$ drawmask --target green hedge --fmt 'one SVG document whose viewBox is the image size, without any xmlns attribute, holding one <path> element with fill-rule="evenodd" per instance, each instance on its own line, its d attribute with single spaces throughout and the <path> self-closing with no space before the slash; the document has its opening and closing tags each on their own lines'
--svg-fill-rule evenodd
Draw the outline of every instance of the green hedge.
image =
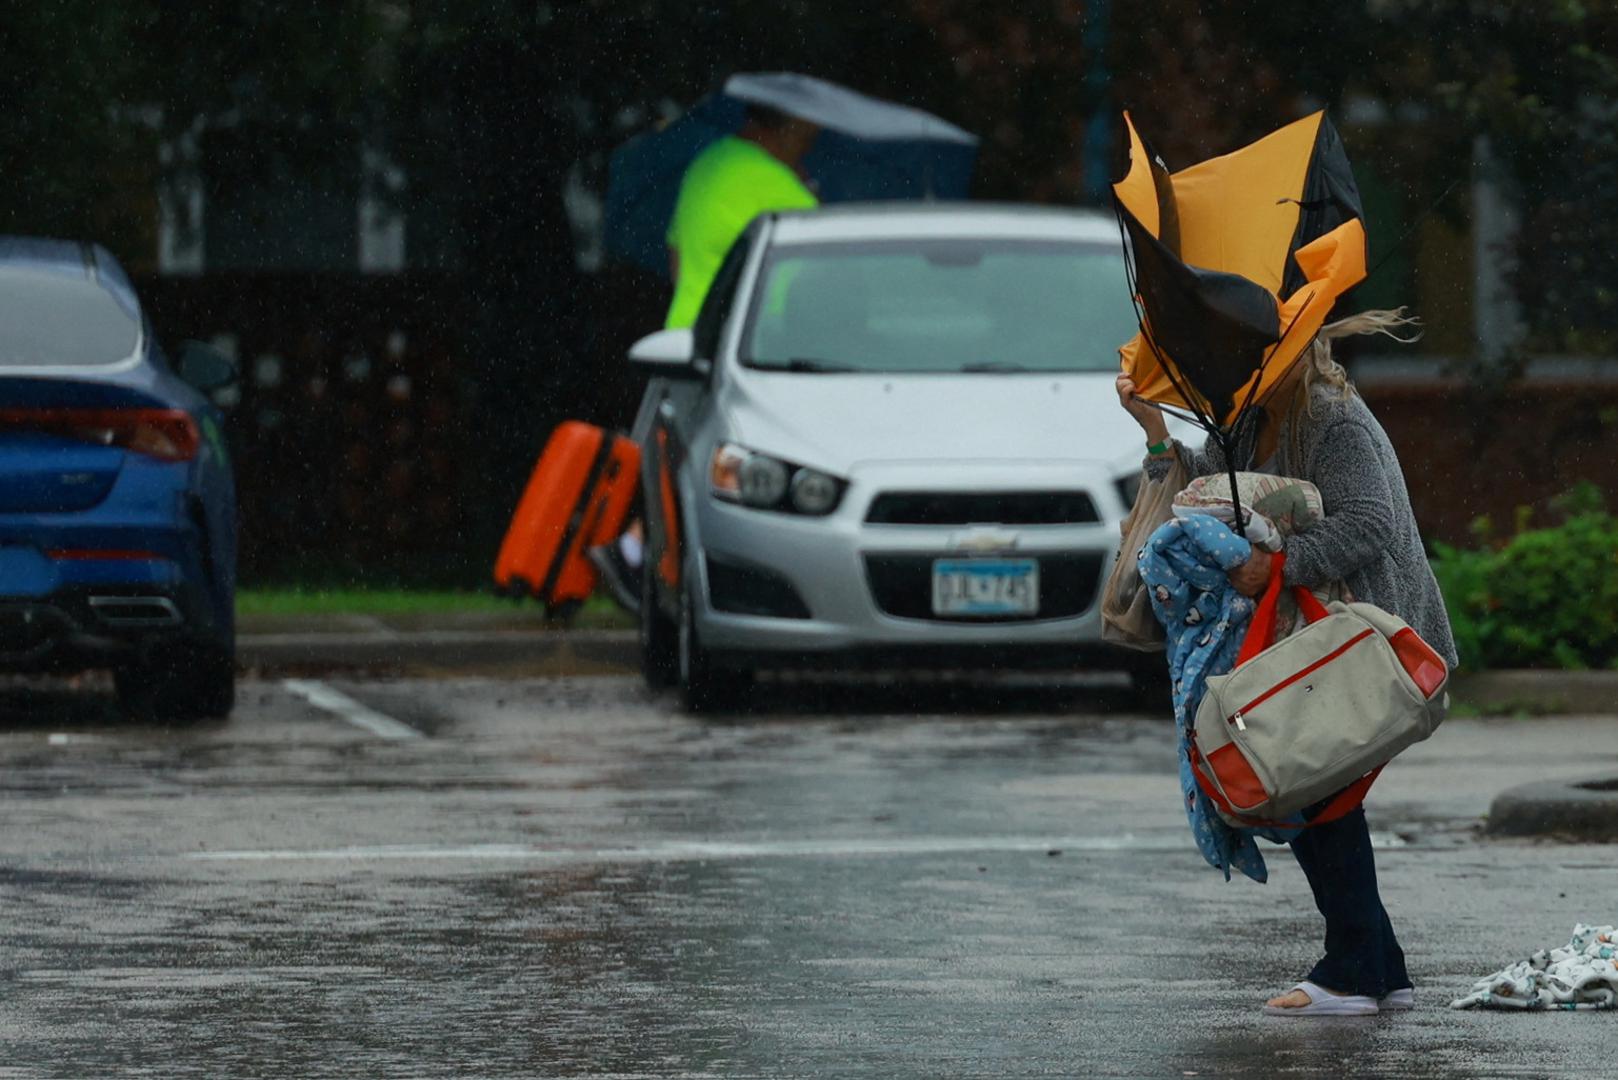
<svg viewBox="0 0 1618 1080">
<path fill-rule="evenodd" d="M 1513 536 L 1497 541 L 1490 522 L 1481 519 L 1474 529 L 1481 541 L 1478 548 L 1463 549 L 1437 544 L 1432 564 L 1447 603 L 1463 667 L 1474 670 L 1486 668 L 1545 667 L 1568 669 L 1618 668 L 1618 518 L 1607 512 L 1600 490 L 1594 484 L 1582 484 L 1552 502 L 1562 522 L 1552 527 L 1531 528 L 1527 508 L 1519 510 Z"/>
</svg>

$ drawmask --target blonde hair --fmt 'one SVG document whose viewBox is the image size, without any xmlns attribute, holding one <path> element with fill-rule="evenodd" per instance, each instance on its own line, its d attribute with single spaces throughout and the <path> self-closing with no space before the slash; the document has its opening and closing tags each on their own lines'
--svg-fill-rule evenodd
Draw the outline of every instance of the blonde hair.
<svg viewBox="0 0 1618 1080">
<path fill-rule="evenodd" d="M 1304 372 L 1291 399 L 1284 428 L 1288 433 L 1287 446 L 1292 467 L 1296 468 L 1301 452 L 1302 429 L 1305 423 L 1315 419 L 1315 388 L 1323 387 L 1340 401 L 1356 395 L 1357 391 L 1343 366 L 1332 356 L 1332 340 L 1356 335 L 1381 334 L 1404 343 L 1414 342 L 1420 338 L 1419 330 L 1407 337 L 1398 333 L 1401 329 L 1420 326 L 1419 318 L 1407 315 L 1407 307 L 1394 308 L 1369 310 L 1323 326 L 1300 360 Z"/>
<path fill-rule="evenodd" d="M 1318 333 L 1315 339 L 1302 355 L 1303 377 L 1293 402 L 1294 413 L 1301 410 L 1314 419 L 1314 391 L 1317 386 L 1324 387 L 1339 399 L 1345 399 L 1357 393 L 1345 369 L 1333 356 L 1331 344 L 1333 340 L 1356 335 L 1381 334 L 1403 343 L 1412 343 L 1421 337 L 1419 329 L 1409 337 L 1400 335 L 1399 330 L 1421 326 L 1418 318 L 1406 314 L 1407 308 L 1402 306 L 1395 309 L 1379 309 L 1366 311 L 1326 325 Z"/>
</svg>

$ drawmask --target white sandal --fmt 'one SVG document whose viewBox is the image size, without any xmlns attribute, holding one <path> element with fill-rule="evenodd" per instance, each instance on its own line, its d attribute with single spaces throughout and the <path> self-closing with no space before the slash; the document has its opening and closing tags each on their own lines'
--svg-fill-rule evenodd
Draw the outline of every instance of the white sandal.
<svg viewBox="0 0 1618 1080">
<path fill-rule="evenodd" d="M 1308 1005 L 1296 1007 L 1264 1006 L 1263 1014 L 1273 1016 L 1351 1016 L 1374 1015 L 1379 1011 L 1378 1000 L 1362 995 L 1338 996 L 1309 981 L 1304 981 L 1295 985 L 1291 990 L 1301 990 L 1311 999 Z"/>
<path fill-rule="evenodd" d="M 1392 991 L 1378 1000 L 1379 1008 L 1383 1011 L 1408 1011 L 1414 1008 L 1414 997 L 1413 988 L 1407 987 Z"/>
</svg>

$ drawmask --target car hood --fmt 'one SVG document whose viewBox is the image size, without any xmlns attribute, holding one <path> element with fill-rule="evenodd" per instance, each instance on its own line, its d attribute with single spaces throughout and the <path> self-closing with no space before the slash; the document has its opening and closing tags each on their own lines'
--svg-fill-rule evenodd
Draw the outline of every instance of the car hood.
<svg viewBox="0 0 1618 1080">
<path fill-rule="evenodd" d="M 750 448 L 844 475 L 862 463 L 925 461 L 1085 461 L 1121 468 L 1141 459 L 1142 437 L 1138 425 L 1117 405 L 1113 373 L 1049 374 L 848 375 L 743 371 L 727 386 L 723 409 L 730 437 Z"/>
</svg>

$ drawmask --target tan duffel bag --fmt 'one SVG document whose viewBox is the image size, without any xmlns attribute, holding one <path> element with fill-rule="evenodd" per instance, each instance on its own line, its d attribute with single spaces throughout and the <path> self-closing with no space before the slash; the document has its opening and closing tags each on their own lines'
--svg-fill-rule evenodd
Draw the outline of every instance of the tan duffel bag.
<svg viewBox="0 0 1618 1080">
<path fill-rule="evenodd" d="M 1210 677 L 1189 742 L 1195 779 L 1226 820 L 1238 826 L 1282 825 L 1281 820 L 1338 793 L 1309 823 L 1322 824 L 1347 814 L 1360 804 L 1382 766 L 1406 748 L 1429 737 L 1447 715 L 1449 673 L 1444 660 L 1401 619 L 1371 604 L 1334 602 L 1325 606 L 1306 588 L 1291 590 L 1309 625 L 1272 645 L 1285 553 L 1274 556 L 1270 583 L 1252 621 L 1232 672 Z"/>
<path fill-rule="evenodd" d="M 1150 596 L 1139 575 L 1139 553 L 1152 534 L 1172 517 L 1173 498 L 1189 483 L 1188 473 L 1177 453 L 1170 461 L 1169 471 L 1162 480 L 1153 480 L 1143 472 L 1134 505 L 1121 526 L 1122 539 L 1101 595 L 1102 637 L 1104 641 L 1142 651 L 1163 651 L 1166 646 L 1165 630 L 1151 607 Z"/>
</svg>

